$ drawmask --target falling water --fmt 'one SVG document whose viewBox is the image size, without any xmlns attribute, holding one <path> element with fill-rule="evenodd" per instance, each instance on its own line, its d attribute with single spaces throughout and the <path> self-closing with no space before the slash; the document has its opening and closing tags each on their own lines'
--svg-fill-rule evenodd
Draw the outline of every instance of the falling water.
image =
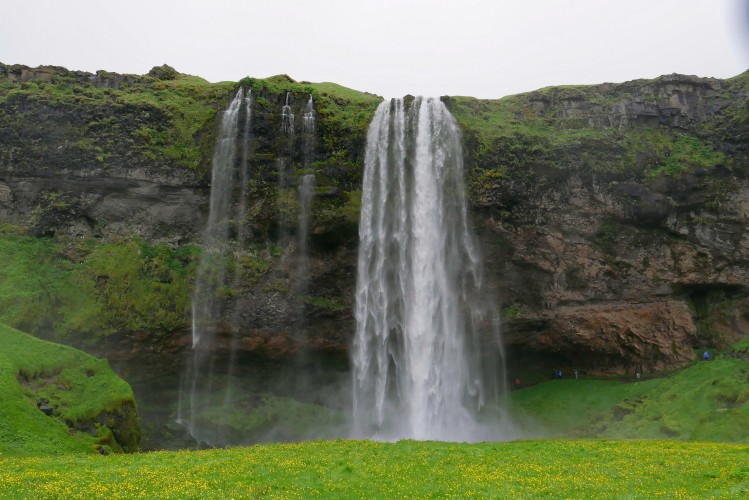
<svg viewBox="0 0 749 500">
<path fill-rule="evenodd" d="M 477 422 L 477 412 L 489 401 L 495 401 L 504 381 L 497 317 L 490 313 L 482 283 L 482 267 L 468 222 L 464 187 L 461 137 L 457 123 L 441 101 L 417 97 L 407 111 L 403 99 L 381 103 L 368 130 L 359 235 L 360 239 L 356 293 L 356 331 L 352 350 L 354 397 L 354 434 L 360 437 L 459 440 L 498 439 L 494 432 Z"/>
<path fill-rule="evenodd" d="M 299 214 L 298 243 L 298 255 L 297 278 L 299 282 L 299 289 L 296 293 L 300 296 L 306 295 L 308 286 L 309 276 L 309 254 L 308 250 L 311 207 L 312 201 L 315 193 L 316 183 L 316 179 L 314 174 L 308 174 L 303 176 L 299 188 Z"/>
<path fill-rule="evenodd" d="M 245 243 L 247 238 L 246 229 L 246 221 L 249 199 L 249 161 L 251 132 L 252 112 L 252 96 L 250 88 L 244 98 L 245 110 L 245 115 L 241 151 L 240 171 L 241 189 L 236 219 L 237 223 L 237 240 L 241 243 Z"/>
<path fill-rule="evenodd" d="M 204 242 L 204 252 L 198 269 L 192 307 L 193 313 L 193 348 L 198 349 L 216 321 L 217 304 L 216 299 L 216 290 L 223 285 L 225 280 L 224 266 L 215 264 L 226 253 L 228 242 L 229 207 L 234 180 L 239 112 L 244 98 L 241 88 L 227 109 L 222 114 L 220 126 L 212 163 L 212 171 L 209 213 Z"/>
<path fill-rule="evenodd" d="M 303 142 L 303 148 L 304 164 L 308 168 L 312 160 L 312 153 L 314 148 L 315 130 L 316 125 L 313 99 L 311 93 L 310 95 L 303 114 L 302 126 Z"/>
<path fill-rule="evenodd" d="M 285 103 L 282 109 L 281 124 L 281 130 L 283 135 L 289 139 L 293 139 L 294 131 L 294 115 L 291 111 L 290 105 L 289 104 L 290 92 L 287 92 L 285 98 Z"/>
<path fill-rule="evenodd" d="M 306 174 L 301 179 L 298 196 L 299 206 L 298 249 L 298 261 L 297 278 L 299 282 L 298 296 L 304 296 L 307 292 L 309 277 L 309 262 L 308 247 L 311 205 L 315 191 L 316 179 L 314 174 Z M 315 119 L 314 105 L 311 93 L 303 114 L 302 126 L 303 144 L 303 159 L 305 167 L 309 167 L 311 160 L 314 145 Z"/>
<path fill-rule="evenodd" d="M 249 162 L 252 115 L 252 99 L 251 88 L 244 97 L 244 106 L 245 112 L 242 131 L 241 153 L 239 166 L 240 172 L 239 179 L 241 184 L 234 222 L 236 229 L 236 240 L 241 246 L 247 242 L 248 234 L 246 221 L 249 202 Z M 229 327 L 231 331 L 231 339 L 229 360 L 227 369 L 226 386 L 224 404 L 228 405 L 232 402 L 234 395 L 233 377 L 235 369 L 237 345 L 238 339 L 239 309 L 235 307 L 231 312 Z M 242 285 L 242 278 L 239 266 L 233 266 L 234 271 L 228 281 L 232 288 L 239 289 Z"/>
<path fill-rule="evenodd" d="M 186 424 L 191 435 L 201 441 L 212 443 L 217 442 L 215 432 L 198 423 L 199 412 L 213 403 L 213 395 L 229 389 L 227 383 L 218 383 L 219 378 L 225 381 L 227 377 L 215 377 L 213 352 L 221 341 L 216 332 L 222 319 L 222 299 L 218 296 L 226 284 L 233 280 L 231 276 L 227 277 L 225 261 L 229 253 L 229 222 L 232 215 L 231 208 L 236 175 L 237 146 L 240 112 L 243 102 L 246 107 L 243 137 L 244 141 L 241 150 L 241 177 L 243 184 L 238 205 L 238 216 L 240 227 L 247 204 L 246 193 L 248 144 L 251 114 L 249 91 L 246 97 L 241 87 L 228 107 L 221 115 L 219 130 L 212 163 L 212 170 L 209 215 L 204 237 L 203 252 L 196 275 L 196 282 L 192 305 L 192 335 L 193 357 L 183 377 L 178 410 L 178 420 Z"/>
</svg>

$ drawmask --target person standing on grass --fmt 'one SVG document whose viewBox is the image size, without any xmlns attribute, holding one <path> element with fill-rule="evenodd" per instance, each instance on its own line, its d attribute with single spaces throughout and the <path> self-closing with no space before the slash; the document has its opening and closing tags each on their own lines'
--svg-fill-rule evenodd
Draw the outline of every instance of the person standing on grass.
<svg viewBox="0 0 749 500">
<path fill-rule="evenodd" d="M 708 351 L 705 351 L 703 355 L 703 360 L 707 361 L 710 360 L 710 356 Z"/>
</svg>

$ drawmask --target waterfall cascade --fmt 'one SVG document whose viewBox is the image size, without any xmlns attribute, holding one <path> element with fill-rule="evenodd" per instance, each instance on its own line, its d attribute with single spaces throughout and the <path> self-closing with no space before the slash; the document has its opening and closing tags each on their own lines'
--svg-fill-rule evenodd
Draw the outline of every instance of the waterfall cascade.
<svg viewBox="0 0 749 500">
<path fill-rule="evenodd" d="M 298 240 L 298 255 L 297 278 L 299 282 L 299 296 L 306 296 L 309 277 L 309 260 L 308 245 L 309 241 L 311 206 L 315 193 L 316 179 L 314 174 L 309 173 L 302 176 L 298 191 L 299 213 Z M 303 156 L 304 167 L 311 165 L 315 136 L 315 115 L 313 99 L 311 93 L 304 109 L 302 124 Z"/>
<path fill-rule="evenodd" d="M 309 278 L 309 251 L 308 253 L 311 206 L 316 187 L 316 179 L 314 174 L 307 174 L 302 177 L 299 187 L 299 215 L 298 238 L 298 255 L 297 278 L 299 282 L 298 296 L 306 296 Z"/>
<path fill-rule="evenodd" d="M 309 167 L 312 160 L 312 154 L 314 147 L 315 131 L 316 123 L 313 99 L 311 93 L 304 110 L 302 122 L 303 146 L 304 167 Z"/>
<path fill-rule="evenodd" d="M 197 272 L 195 292 L 193 298 L 193 348 L 198 348 L 204 339 L 211 325 L 215 323 L 217 310 L 214 291 L 225 283 L 223 266 L 212 265 L 213 261 L 226 253 L 229 240 L 229 211 L 234 181 L 240 108 L 244 100 L 244 91 L 240 89 L 228 107 L 222 114 L 217 141 L 212 163 L 212 169 L 209 213 L 204 242 L 204 252 Z"/>
<path fill-rule="evenodd" d="M 290 92 L 287 92 L 285 98 L 285 103 L 282 109 L 281 122 L 281 130 L 283 135 L 289 139 L 293 139 L 294 133 L 294 115 L 291 111 L 291 108 L 289 104 Z"/>
<path fill-rule="evenodd" d="M 436 99 L 416 98 L 407 110 L 403 99 L 381 103 L 368 130 L 359 232 L 360 238 L 356 292 L 356 331 L 352 350 L 354 413 L 354 434 L 359 437 L 459 440 L 496 439 L 500 437 L 477 422 L 477 411 L 503 391 L 504 380 L 498 316 L 491 314 L 482 280 L 482 266 L 468 221 L 463 179 L 462 143 L 458 125 L 443 103 Z"/>
<path fill-rule="evenodd" d="M 222 288 L 228 284 L 237 284 L 238 276 L 227 275 L 225 261 L 232 251 L 229 236 L 229 226 L 233 219 L 237 226 L 237 239 L 242 242 L 247 236 L 243 228 L 248 205 L 248 166 L 251 114 L 251 93 L 240 88 L 228 107 L 221 115 L 219 131 L 213 158 L 208 222 L 204 237 L 203 252 L 197 271 L 192 306 L 192 337 L 193 355 L 183 375 L 180 392 L 178 420 L 187 425 L 190 434 L 200 441 L 212 444 L 218 443 L 220 438 L 208 423 L 201 423 L 199 415 L 205 408 L 231 400 L 231 373 L 233 369 L 237 318 L 235 312 L 224 310 L 219 294 Z M 231 337 L 228 341 L 229 359 L 228 366 L 221 366 L 221 375 L 214 374 L 214 352 L 219 343 L 227 343 L 227 335 L 220 337 L 217 333 L 219 328 L 227 330 Z M 238 198 L 234 195 L 238 177 L 241 182 Z M 240 128 L 240 118 L 243 103 L 245 112 L 244 119 Z M 242 143 L 238 145 L 241 128 Z M 240 151 L 239 162 L 236 156 Z"/>
</svg>

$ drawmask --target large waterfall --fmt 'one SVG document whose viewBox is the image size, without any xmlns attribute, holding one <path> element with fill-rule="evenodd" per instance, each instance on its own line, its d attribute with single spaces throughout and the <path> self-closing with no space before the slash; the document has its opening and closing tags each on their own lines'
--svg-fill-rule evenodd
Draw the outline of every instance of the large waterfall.
<svg viewBox="0 0 749 500">
<path fill-rule="evenodd" d="M 356 293 L 356 330 L 352 352 L 353 367 L 354 433 L 357 437 L 459 440 L 494 439 L 502 438 L 478 422 L 478 412 L 486 403 L 496 401 L 504 383 L 498 318 L 493 311 L 482 282 L 482 266 L 468 221 L 464 190 L 461 135 L 457 123 L 441 100 L 417 97 L 410 105 L 400 99 L 380 104 L 368 131 L 359 233 L 360 239 Z"/>
</svg>

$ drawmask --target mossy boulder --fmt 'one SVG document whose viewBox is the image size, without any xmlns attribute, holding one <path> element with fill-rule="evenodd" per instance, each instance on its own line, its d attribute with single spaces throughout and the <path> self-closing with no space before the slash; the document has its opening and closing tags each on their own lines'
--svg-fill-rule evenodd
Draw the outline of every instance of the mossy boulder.
<svg viewBox="0 0 749 500">
<path fill-rule="evenodd" d="M 166 64 L 160 66 L 156 66 L 151 69 L 147 74 L 159 80 L 172 80 L 176 79 L 179 74 L 174 68 Z"/>
</svg>

